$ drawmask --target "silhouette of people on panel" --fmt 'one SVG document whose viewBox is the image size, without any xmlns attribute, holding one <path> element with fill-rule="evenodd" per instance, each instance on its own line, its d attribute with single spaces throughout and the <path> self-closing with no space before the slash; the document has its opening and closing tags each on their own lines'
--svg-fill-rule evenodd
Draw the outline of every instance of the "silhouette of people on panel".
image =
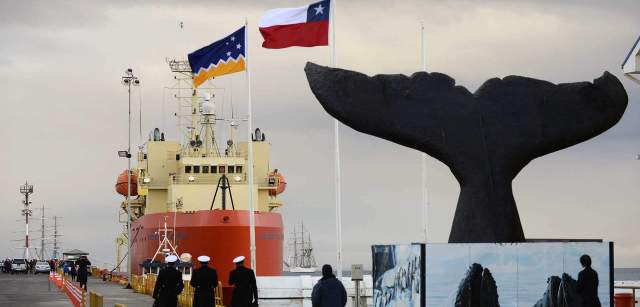
<svg viewBox="0 0 640 307">
<path fill-rule="evenodd" d="M 598 287 L 599 281 L 597 272 L 591 268 L 591 260 L 590 256 L 585 254 L 580 257 L 580 262 L 584 269 L 579 273 L 577 283 L 577 291 L 582 299 L 582 307 L 602 307 L 598 297 Z"/>
</svg>

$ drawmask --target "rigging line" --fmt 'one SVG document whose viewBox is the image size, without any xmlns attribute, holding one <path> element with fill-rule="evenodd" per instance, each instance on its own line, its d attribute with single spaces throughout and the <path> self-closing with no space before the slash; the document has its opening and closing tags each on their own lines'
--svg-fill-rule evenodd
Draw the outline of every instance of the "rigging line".
<svg viewBox="0 0 640 307">
<path fill-rule="evenodd" d="M 142 137 L 142 91 L 140 87 L 138 88 L 139 104 L 139 144 L 143 143 L 144 141 Z"/>
<path fill-rule="evenodd" d="M 127 251 L 120 261 L 110 272 L 111 273 L 113 273 L 117 267 L 118 269 L 122 263 L 128 256 L 128 249 Z M 140 227 L 139 229 L 137 229 L 136 233 L 133 239 L 129 241 L 129 245 L 132 246 L 133 242 L 137 237 L 140 231 Z"/>
</svg>

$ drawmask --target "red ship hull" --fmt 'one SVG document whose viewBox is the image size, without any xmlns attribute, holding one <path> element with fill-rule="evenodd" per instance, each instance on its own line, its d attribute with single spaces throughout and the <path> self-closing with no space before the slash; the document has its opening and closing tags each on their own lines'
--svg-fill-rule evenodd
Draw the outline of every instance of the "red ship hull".
<svg viewBox="0 0 640 307">
<path fill-rule="evenodd" d="M 230 271 L 234 269 L 233 258 L 242 255 L 246 257 L 245 263 L 251 264 L 250 253 L 249 211 L 243 210 L 203 210 L 190 213 L 175 213 L 175 242 L 171 231 L 167 236 L 177 249 L 178 254 L 189 253 L 193 256 L 193 262 L 199 255 L 207 255 L 211 257 L 210 265 L 217 270 L 219 278 L 225 289 L 225 302 L 229 297 L 229 291 L 228 278 Z M 282 276 L 283 264 L 283 241 L 284 237 L 282 218 L 279 213 L 255 212 L 255 218 L 257 275 L 264 276 Z M 133 239 L 132 254 L 132 270 L 134 274 L 141 274 L 141 269 L 139 265 L 147 259 L 153 258 L 158 248 L 162 235 L 158 230 L 164 227 L 165 217 L 167 224 L 167 228 L 172 231 L 174 225 L 174 212 L 146 214 L 132 224 L 132 235 Z M 162 262 L 165 258 L 159 255 L 154 259 Z"/>
</svg>

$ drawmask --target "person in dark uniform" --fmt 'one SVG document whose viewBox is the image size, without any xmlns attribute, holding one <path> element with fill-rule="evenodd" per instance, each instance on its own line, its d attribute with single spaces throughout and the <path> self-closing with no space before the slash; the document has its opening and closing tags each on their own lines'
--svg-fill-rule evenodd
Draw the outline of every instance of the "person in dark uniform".
<svg viewBox="0 0 640 307">
<path fill-rule="evenodd" d="M 182 279 L 182 274 L 175 267 L 178 256 L 170 255 L 165 258 L 167 265 L 165 268 L 161 269 L 158 275 L 152 296 L 155 300 L 154 306 L 163 307 L 177 307 L 178 301 L 177 297 L 182 291 L 184 287 Z"/>
<path fill-rule="evenodd" d="M 580 258 L 580 262 L 584 269 L 579 273 L 577 283 L 577 291 L 582 299 L 582 307 L 601 307 L 598 295 L 598 287 L 599 281 L 597 272 L 591 268 L 591 259 L 589 255 L 582 255 Z"/>
<path fill-rule="evenodd" d="M 211 257 L 204 255 L 197 258 L 201 265 L 198 269 L 194 270 L 191 278 L 190 285 L 194 288 L 193 307 L 214 307 L 215 303 L 214 298 L 214 291 L 218 284 L 218 278 L 216 270 L 208 266 Z"/>
<path fill-rule="evenodd" d="M 312 307 L 342 307 L 346 305 L 347 301 L 347 293 L 341 281 L 336 278 L 330 265 L 326 264 L 322 266 L 322 273 L 323 277 L 317 282 L 312 291 Z"/>
<path fill-rule="evenodd" d="M 229 278 L 229 284 L 234 286 L 231 301 L 231 307 L 245 307 L 258 306 L 258 294 L 255 275 L 252 269 L 246 268 L 244 265 L 245 256 L 239 256 L 232 261 L 236 264 L 236 268 L 231 272 Z"/>
<path fill-rule="evenodd" d="M 91 263 L 87 258 L 86 256 L 81 256 L 80 259 L 75 262 L 74 266 L 77 266 L 77 274 L 76 281 L 80 283 L 80 288 L 84 288 L 86 291 L 87 289 L 88 271 L 88 266 L 92 264 Z"/>
</svg>

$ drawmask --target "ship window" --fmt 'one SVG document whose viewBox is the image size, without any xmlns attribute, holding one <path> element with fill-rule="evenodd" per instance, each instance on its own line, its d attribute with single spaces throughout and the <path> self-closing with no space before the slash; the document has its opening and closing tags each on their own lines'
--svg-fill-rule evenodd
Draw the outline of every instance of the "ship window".
<svg viewBox="0 0 640 307">
<path fill-rule="evenodd" d="M 200 173 L 200 166 L 198 165 L 194 165 L 193 168 L 193 172 L 196 173 Z"/>
<path fill-rule="evenodd" d="M 216 165 L 212 165 L 211 168 L 211 173 L 215 173 L 213 174 L 217 173 L 217 167 Z"/>
<path fill-rule="evenodd" d="M 209 166 L 207 165 L 203 165 L 202 168 L 202 173 L 209 173 Z"/>
<path fill-rule="evenodd" d="M 222 165 L 218 167 L 219 173 L 221 173 L 221 174 L 225 173 L 225 166 L 222 166 Z"/>
<path fill-rule="evenodd" d="M 242 166 L 237 166 L 235 167 L 236 169 L 236 173 L 240 173 L 244 172 L 242 170 Z"/>
<path fill-rule="evenodd" d="M 227 170 L 228 168 L 227 172 L 230 173 L 235 173 L 235 167 L 233 166 L 227 166 Z"/>
<path fill-rule="evenodd" d="M 192 167 L 189 165 L 185 165 L 185 173 L 191 173 Z"/>
</svg>

